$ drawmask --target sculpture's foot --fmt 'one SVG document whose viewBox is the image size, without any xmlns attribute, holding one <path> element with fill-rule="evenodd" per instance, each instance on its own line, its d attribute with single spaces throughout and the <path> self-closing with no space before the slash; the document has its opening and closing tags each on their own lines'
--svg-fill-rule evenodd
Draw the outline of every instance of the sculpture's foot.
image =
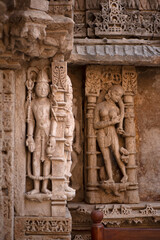
<svg viewBox="0 0 160 240">
<path fill-rule="evenodd" d="M 109 180 L 106 180 L 102 183 L 114 183 L 114 180 L 112 179 L 107 179 Z"/>
<path fill-rule="evenodd" d="M 41 192 L 49 195 L 53 193 L 49 190 L 47 189 L 44 189 L 42 188 Z"/>
<path fill-rule="evenodd" d="M 122 183 L 126 183 L 128 179 L 128 176 L 126 174 L 121 180 Z"/>
<path fill-rule="evenodd" d="M 40 193 L 39 190 L 35 189 L 32 190 L 26 193 L 28 195 L 32 195 Z"/>
<path fill-rule="evenodd" d="M 65 192 L 75 192 L 75 189 L 72 188 L 67 185 L 66 187 L 65 185 Z"/>
</svg>

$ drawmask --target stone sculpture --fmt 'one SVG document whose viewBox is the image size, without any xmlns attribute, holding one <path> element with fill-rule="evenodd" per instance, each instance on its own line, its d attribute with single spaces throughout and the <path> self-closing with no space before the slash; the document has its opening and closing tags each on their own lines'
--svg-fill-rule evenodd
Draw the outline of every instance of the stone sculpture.
<svg viewBox="0 0 160 240">
<path fill-rule="evenodd" d="M 73 149 L 71 154 L 72 160 L 72 162 L 71 171 L 72 173 L 75 168 L 78 162 L 78 156 L 81 152 L 82 151 L 80 143 L 80 125 L 79 121 L 77 117 L 77 109 L 78 111 L 77 107 L 76 102 L 77 104 L 77 100 L 75 97 L 73 100 L 73 110 L 72 108 L 75 124 L 73 135 Z M 74 179 L 73 175 L 71 176 L 72 186 L 78 190 L 80 186 L 78 185 L 80 184 L 76 184 L 76 179 Z"/>
<path fill-rule="evenodd" d="M 67 197 L 67 200 L 72 200 L 75 195 L 75 190 L 70 187 L 69 186 L 69 179 L 71 176 L 71 168 L 72 162 L 71 158 L 73 139 L 73 133 L 75 124 L 74 123 L 74 118 L 72 110 L 72 105 L 73 93 L 71 81 L 68 75 L 67 78 L 67 92 L 65 96 L 66 100 L 65 98 L 67 104 L 66 105 L 66 114 L 65 129 L 64 136 L 66 140 L 65 143 L 64 149 L 65 153 L 65 175 L 66 180 L 65 183 L 65 193 Z"/>
<path fill-rule="evenodd" d="M 50 91 L 49 80 L 46 72 L 43 70 L 38 72 L 38 77 L 36 83 L 35 89 L 36 97 L 32 101 L 30 96 L 29 98 L 28 111 L 28 120 L 27 118 L 28 125 L 28 130 L 26 142 L 26 147 L 27 145 L 29 153 L 28 166 L 28 176 L 34 180 L 34 189 L 28 192 L 29 195 L 33 194 L 37 194 L 41 192 L 47 194 L 51 194 L 51 192 L 48 188 L 48 181 L 50 173 L 50 169 L 51 163 L 49 158 L 52 157 L 55 149 L 56 139 L 55 141 L 57 123 L 55 114 L 52 105 L 51 101 L 48 96 Z M 27 83 L 27 87 L 30 93 L 34 86 L 34 82 L 30 79 Z M 40 188 L 40 180 L 43 180 L 41 191 Z M 31 166 L 32 164 L 33 174 L 31 172 Z M 41 168 L 42 170 L 42 177 L 41 174 Z"/>
<path fill-rule="evenodd" d="M 105 96 L 105 101 L 102 102 L 97 104 L 95 109 L 94 122 L 94 127 L 97 131 L 97 140 L 104 159 L 105 167 L 109 179 L 105 182 L 112 183 L 114 182 L 113 177 L 112 167 L 111 163 L 110 150 L 111 149 L 114 155 L 118 165 L 121 170 L 123 177 L 121 180 L 122 184 L 123 183 L 127 182 L 128 176 L 127 177 L 125 166 L 121 159 L 120 152 L 119 142 L 117 133 L 119 134 L 123 134 L 124 132 L 123 127 L 122 129 L 124 114 L 124 105 L 121 98 L 123 96 L 124 92 L 123 88 L 119 85 L 113 85 Z M 118 124 L 119 125 L 116 133 L 116 124 Z"/>
</svg>

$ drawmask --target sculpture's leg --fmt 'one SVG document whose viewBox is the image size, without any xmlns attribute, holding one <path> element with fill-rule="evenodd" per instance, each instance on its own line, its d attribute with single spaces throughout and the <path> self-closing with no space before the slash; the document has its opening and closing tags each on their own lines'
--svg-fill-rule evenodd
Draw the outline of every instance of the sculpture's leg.
<svg viewBox="0 0 160 240">
<path fill-rule="evenodd" d="M 105 166 L 108 176 L 109 180 L 108 178 L 107 182 L 114 182 L 113 178 L 112 169 L 110 154 L 110 152 L 109 148 L 102 147 L 100 148 L 104 159 Z"/>
<path fill-rule="evenodd" d="M 45 160 L 43 164 L 43 176 L 45 177 L 49 175 L 50 173 L 50 168 L 51 162 L 49 160 Z M 42 192 L 47 194 L 51 194 L 51 191 L 47 189 L 48 183 L 48 179 L 44 180 L 43 179 L 42 188 L 41 192 L 42 190 Z"/>
<path fill-rule="evenodd" d="M 126 173 L 126 169 L 124 163 L 121 161 L 119 149 L 119 145 L 118 138 L 115 138 L 113 143 L 112 144 L 112 150 L 116 159 L 118 166 L 119 164 L 119 168 L 120 168 L 123 175 L 123 179 L 122 177 L 121 182 L 127 182 L 128 178 L 127 174 Z"/>
<path fill-rule="evenodd" d="M 39 158 L 40 160 L 39 156 L 40 158 L 39 153 L 38 155 L 35 151 L 33 154 L 33 174 L 35 177 L 39 177 L 40 175 L 40 162 Z M 34 189 L 27 193 L 30 195 L 35 194 L 36 194 L 40 192 L 40 180 L 34 180 Z"/>
</svg>

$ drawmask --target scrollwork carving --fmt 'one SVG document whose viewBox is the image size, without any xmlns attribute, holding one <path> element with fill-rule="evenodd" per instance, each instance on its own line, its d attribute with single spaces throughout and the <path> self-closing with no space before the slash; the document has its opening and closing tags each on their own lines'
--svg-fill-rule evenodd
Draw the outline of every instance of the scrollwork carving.
<svg viewBox="0 0 160 240">
<path fill-rule="evenodd" d="M 102 37 L 109 35 L 114 35 L 112 36 L 121 35 L 129 36 L 133 34 L 137 36 L 144 37 L 153 35 L 158 36 L 160 33 L 159 12 L 155 10 L 157 10 L 155 3 L 146 5 L 146 6 L 139 1 L 135 1 L 130 2 L 114 0 L 114 1 L 111 0 L 107 1 L 102 1 L 99 3 L 101 7 L 101 12 L 96 5 L 94 11 L 90 10 L 87 13 L 87 17 L 86 21 L 88 26 L 88 35 L 93 37 L 94 35 Z M 145 13 L 145 9 L 151 10 L 153 9 L 156 11 L 154 12 Z M 127 8 L 132 8 L 132 10 L 130 9 Z M 137 2 L 139 2 L 138 6 Z"/>
<path fill-rule="evenodd" d="M 67 71 L 67 67 L 66 62 L 57 62 L 55 60 L 52 66 L 52 74 L 54 81 L 54 82 L 57 87 L 58 88 L 64 90 L 66 90 L 66 83 L 67 73 L 66 75 Z"/>
<path fill-rule="evenodd" d="M 135 94 L 137 93 L 137 75 L 134 67 L 123 67 L 122 74 L 122 80 L 123 78 L 122 85 L 123 87 L 126 92 L 131 92 Z"/>
<path fill-rule="evenodd" d="M 65 233 L 69 233 L 71 230 L 71 224 L 69 220 L 56 220 L 38 219 L 27 219 L 25 223 L 25 233 L 28 234 L 44 234 Z"/>
<path fill-rule="evenodd" d="M 119 67 L 115 67 L 95 66 L 89 66 L 88 68 L 87 66 L 86 79 L 86 95 L 94 95 L 99 96 L 100 90 L 104 89 L 105 90 L 107 91 L 113 84 L 121 84 L 121 71 Z"/>
</svg>

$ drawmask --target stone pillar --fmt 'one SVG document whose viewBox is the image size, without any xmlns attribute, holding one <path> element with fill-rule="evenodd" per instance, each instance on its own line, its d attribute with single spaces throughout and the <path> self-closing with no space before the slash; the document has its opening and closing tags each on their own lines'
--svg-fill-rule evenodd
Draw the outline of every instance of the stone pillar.
<svg viewBox="0 0 160 240">
<path fill-rule="evenodd" d="M 125 107 L 125 146 L 129 153 L 129 158 L 128 163 L 126 167 L 127 171 L 129 185 L 127 189 L 128 190 L 126 194 L 128 199 L 127 202 L 132 203 L 138 203 L 139 201 L 138 187 L 137 176 L 136 154 L 136 137 L 135 124 L 134 103 L 134 95 L 136 94 L 137 90 L 137 78 L 136 69 L 133 67 L 123 67 L 122 72 L 122 85 L 125 91 L 124 99 Z"/>
<path fill-rule="evenodd" d="M 99 69 L 96 67 L 97 72 L 97 76 L 95 78 L 93 77 L 94 71 L 93 66 L 88 66 L 86 72 L 86 80 L 85 93 L 87 98 L 86 113 L 86 151 L 87 149 L 86 155 L 87 161 L 85 165 L 86 169 L 86 201 L 91 203 L 94 200 L 97 189 L 98 191 L 98 186 L 97 171 L 99 168 L 97 165 L 97 154 L 100 154 L 99 153 L 96 149 L 96 133 L 93 125 L 94 121 L 94 111 L 101 86 L 100 79 Z"/>
<path fill-rule="evenodd" d="M 52 64 L 52 85 L 57 87 L 57 90 L 55 94 L 55 99 L 57 103 L 57 109 L 56 113 L 57 121 L 56 142 L 56 150 L 54 156 L 52 160 L 52 176 L 54 177 L 52 180 L 52 216 L 65 216 L 66 214 L 66 199 L 64 186 L 65 182 L 65 175 L 64 177 L 65 169 L 64 149 L 65 137 L 64 139 L 65 121 L 66 114 L 65 111 L 65 105 L 66 105 L 65 101 L 64 96 L 66 89 L 67 66 L 67 62 L 53 61 Z"/>
<path fill-rule="evenodd" d="M 86 167 L 87 173 L 87 196 L 92 194 L 92 191 L 95 191 L 97 188 L 97 183 L 98 185 L 97 178 L 97 156 L 98 152 L 96 150 L 96 137 L 94 127 L 93 128 L 94 111 L 96 104 L 96 99 L 97 101 L 96 95 L 93 94 L 92 96 L 91 94 L 87 96 L 87 112 L 86 116 L 87 120 L 87 147 L 88 163 Z"/>
</svg>

